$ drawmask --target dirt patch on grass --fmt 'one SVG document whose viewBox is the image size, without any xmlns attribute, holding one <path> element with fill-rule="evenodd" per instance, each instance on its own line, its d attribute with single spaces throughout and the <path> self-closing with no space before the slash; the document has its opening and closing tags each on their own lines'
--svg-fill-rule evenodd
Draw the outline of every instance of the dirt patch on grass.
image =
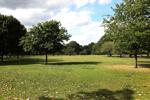
<svg viewBox="0 0 150 100">
<path fill-rule="evenodd" d="M 106 68 L 114 70 L 123 71 L 129 71 L 142 72 L 150 72 L 150 68 L 143 68 L 139 66 L 139 68 L 136 68 L 132 65 L 110 65 L 106 66 Z"/>
</svg>

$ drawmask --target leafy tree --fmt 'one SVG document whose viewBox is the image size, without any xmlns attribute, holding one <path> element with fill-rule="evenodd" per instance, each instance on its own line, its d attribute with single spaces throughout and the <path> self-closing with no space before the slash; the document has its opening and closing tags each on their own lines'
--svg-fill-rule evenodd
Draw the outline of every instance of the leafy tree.
<svg viewBox="0 0 150 100">
<path fill-rule="evenodd" d="M 150 30 L 146 32 L 145 32 L 143 36 L 142 37 L 141 42 L 143 47 L 141 47 L 145 50 L 143 51 L 146 51 L 148 57 L 149 57 L 150 51 Z"/>
<path fill-rule="evenodd" d="M 107 55 L 112 56 L 112 53 L 114 49 L 114 43 L 111 41 L 106 41 L 108 42 L 104 42 L 101 47 L 101 52 L 104 54 L 109 54 Z"/>
<path fill-rule="evenodd" d="M 109 34 L 104 34 L 100 39 L 93 47 L 93 53 L 96 54 L 105 54 L 107 52 L 103 53 L 105 52 L 102 52 L 101 48 L 102 50 L 102 45 L 106 42 L 114 41 L 112 40 L 112 36 Z"/>
<path fill-rule="evenodd" d="M 95 43 L 92 48 L 92 54 L 96 55 L 100 54 L 100 48 L 99 50 L 100 46 L 99 47 L 98 43 Z"/>
<path fill-rule="evenodd" d="M 25 35 L 26 31 L 25 27 L 16 19 L 11 16 L 9 17 L 7 23 L 8 21 L 7 25 L 8 33 L 7 41 L 8 39 L 8 45 L 9 51 L 7 52 L 10 52 L 12 54 L 16 54 L 18 56 L 22 51 L 23 53 L 23 50 L 22 46 L 19 45 L 19 44 L 21 37 Z"/>
<path fill-rule="evenodd" d="M 118 45 L 119 46 L 123 46 L 124 51 L 128 51 L 132 54 L 134 55 L 135 59 L 135 66 L 137 69 L 137 58 L 139 53 L 145 46 L 143 48 L 143 42 L 144 44 L 145 40 L 141 41 L 143 36 L 150 30 L 150 24 L 149 26 L 150 18 L 150 1 L 148 0 L 124 0 L 123 3 L 119 4 L 117 4 L 115 10 L 114 8 L 115 13 L 113 17 L 112 15 L 109 19 L 104 20 L 104 22 L 107 28 L 106 31 L 107 34 L 111 34 L 113 37 L 114 43 Z M 150 37 L 146 37 L 149 38 L 150 38 Z M 150 42 L 149 40 L 148 43 Z"/>
<path fill-rule="evenodd" d="M 5 48 L 4 49 L 6 38 L 5 39 L 6 36 L 5 35 L 7 30 L 6 27 L 5 22 L 6 24 L 5 20 L 6 22 L 6 17 L 4 15 L 0 15 L 0 48 L 1 60 L 3 63 L 3 59 Z"/>
<path fill-rule="evenodd" d="M 65 54 L 70 55 L 79 55 L 81 51 L 81 48 L 83 48 L 79 45 L 81 44 L 79 44 L 75 41 L 70 41 L 67 45 L 66 43 L 66 48 L 64 50 Z"/>
<path fill-rule="evenodd" d="M 82 52 L 81 50 L 80 54 L 85 55 L 91 55 L 93 51 L 93 46 L 96 44 L 92 42 L 93 43 L 89 43 L 89 44 L 82 47 Z"/>
<path fill-rule="evenodd" d="M 120 54 L 120 59 L 124 53 L 126 53 L 124 46 L 124 44 L 122 43 L 117 43 L 115 44 L 114 45 L 114 53 L 118 54 L 119 56 Z M 118 42 L 119 42 L 119 41 L 118 40 Z"/>
<path fill-rule="evenodd" d="M 50 20 L 52 21 L 43 22 L 45 23 L 40 23 L 37 25 L 32 27 L 26 35 L 26 36 L 22 38 L 21 45 L 23 45 L 24 50 L 27 51 L 34 51 L 38 52 L 43 53 L 46 55 L 45 63 L 47 64 L 48 60 L 47 62 L 48 57 L 48 53 L 53 54 L 56 52 L 60 51 L 63 48 L 65 39 L 66 41 L 69 40 L 70 35 L 68 34 L 66 29 L 65 28 L 61 26 L 61 23 L 54 20 Z"/>
<path fill-rule="evenodd" d="M 19 55 L 19 53 L 23 52 L 23 50 L 21 46 L 19 46 L 20 38 L 25 35 L 26 31 L 25 27 L 15 18 L 12 16 L 10 16 L 0 15 L 0 48 L 1 60 L 3 63 L 3 56 L 8 54 L 12 54 Z"/>
</svg>

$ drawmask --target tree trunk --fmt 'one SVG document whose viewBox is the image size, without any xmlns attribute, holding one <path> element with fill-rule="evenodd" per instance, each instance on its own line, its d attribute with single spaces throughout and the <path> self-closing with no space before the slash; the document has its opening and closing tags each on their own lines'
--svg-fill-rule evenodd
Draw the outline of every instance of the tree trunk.
<svg viewBox="0 0 150 100">
<path fill-rule="evenodd" d="M 46 56 L 45 63 L 47 66 L 48 58 L 48 53 L 46 51 Z"/>
<path fill-rule="evenodd" d="M 147 57 L 149 57 L 149 52 L 147 52 Z"/>
<path fill-rule="evenodd" d="M 111 51 L 109 51 L 109 55 L 111 58 L 112 54 Z"/>
<path fill-rule="evenodd" d="M 122 54 L 120 54 L 120 58 L 122 58 Z"/>
<path fill-rule="evenodd" d="M 110 57 L 112 57 L 112 54 L 110 52 Z"/>
<path fill-rule="evenodd" d="M 129 54 L 129 57 L 132 58 L 132 54 Z"/>
<path fill-rule="evenodd" d="M 4 60 L 4 57 L 2 53 L 1 58 L 1 62 L 5 61 Z"/>
<path fill-rule="evenodd" d="M 135 68 L 138 68 L 137 59 L 138 59 L 137 54 L 133 55 L 135 56 Z"/>
</svg>

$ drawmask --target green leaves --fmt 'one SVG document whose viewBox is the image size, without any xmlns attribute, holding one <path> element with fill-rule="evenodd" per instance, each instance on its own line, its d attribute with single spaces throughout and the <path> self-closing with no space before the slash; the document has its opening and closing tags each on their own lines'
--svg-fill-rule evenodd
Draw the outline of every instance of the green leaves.
<svg viewBox="0 0 150 100">
<path fill-rule="evenodd" d="M 37 25 L 32 27 L 29 31 L 30 32 L 26 33 L 25 37 L 22 37 L 21 42 L 20 44 L 22 45 L 25 51 L 30 52 L 34 54 L 44 54 L 42 53 L 46 54 L 46 65 L 48 60 L 47 55 L 48 54 L 53 54 L 57 52 L 62 50 L 64 45 L 64 41 L 68 41 L 70 37 L 70 36 L 67 32 L 67 30 L 63 27 L 61 27 L 61 23 L 53 20 L 52 20 L 50 21 L 49 21 L 37 24 Z"/>
<path fill-rule="evenodd" d="M 68 55 L 77 55 L 81 52 L 81 48 L 82 46 L 75 41 L 72 41 L 67 44 L 65 50 L 64 48 L 64 53 Z"/>
<path fill-rule="evenodd" d="M 104 24 L 105 24 L 107 28 L 105 33 L 113 35 L 113 40 L 116 45 L 122 47 L 124 44 L 124 50 L 133 51 L 137 54 L 141 49 L 145 49 L 144 48 L 142 45 L 141 40 L 144 44 L 144 42 L 149 38 L 150 38 L 148 35 L 147 39 L 145 37 L 145 40 L 142 40 L 142 38 L 145 34 L 147 30 L 150 30 L 150 27 L 148 23 L 149 23 L 150 19 L 148 16 L 150 15 L 150 12 L 148 12 L 150 8 L 150 1 L 148 0 L 124 0 L 123 3 L 119 4 L 117 4 L 115 9 L 114 10 L 115 13 L 114 16 L 110 17 L 109 19 L 105 19 Z M 148 41 L 149 42 L 150 44 L 150 41 Z"/>
<path fill-rule="evenodd" d="M 0 54 L 2 55 L 6 54 L 4 55 L 11 54 L 18 54 L 22 52 L 23 52 L 23 50 L 21 46 L 19 44 L 20 38 L 25 35 L 26 31 L 25 27 L 15 18 L 13 16 L 9 16 L 1 15 L 0 13 Z"/>
<path fill-rule="evenodd" d="M 66 29 L 63 27 L 61 27 L 61 23 L 53 20 L 52 20 L 50 21 L 49 21 L 37 24 L 37 25 L 32 27 L 26 35 L 26 36 L 22 38 L 22 42 L 20 43 L 25 47 L 23 48 L 27 51 L 30 51 L 35 50 L 39 52 L 39 53 L 44 52 L 48 52 L 52 54 L 62 49 L 64 42 L 65 41 L 69 40 L 70 35 L 68 34 Z"/>
</svg>

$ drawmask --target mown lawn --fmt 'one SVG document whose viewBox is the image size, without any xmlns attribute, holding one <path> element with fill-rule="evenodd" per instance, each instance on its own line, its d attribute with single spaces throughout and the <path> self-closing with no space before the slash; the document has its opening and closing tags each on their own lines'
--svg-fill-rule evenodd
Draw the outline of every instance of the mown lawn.
<svg viewBox="0 0 150 100">
<path fill-rule="evenodd" d="M 139 65 L 143 68 L 135 69 L 134 66 L 134 58 L 119 58 L 115 57 L 97 56 L 49 56 L 49 61 L 48 65 L 44 65 L 44 60 L 45 56 L 33 56 L 31 57 L 24 57 L 17 61 L 14 59 L 0 64 L 0 100 L 149 100 L 150 98 L 150 59 L 146 58 L 139 58 Z"/>
</svg>

